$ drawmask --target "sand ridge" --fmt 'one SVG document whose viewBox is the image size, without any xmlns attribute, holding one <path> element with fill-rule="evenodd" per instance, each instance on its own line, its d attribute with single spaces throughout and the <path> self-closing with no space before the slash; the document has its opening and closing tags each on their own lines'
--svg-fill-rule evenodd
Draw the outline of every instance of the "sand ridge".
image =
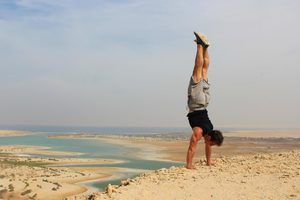
<svg viewBox="0 0 300 200">
<path fill-rule="evenodd" d="M 242 155 L 230 157 L 225 156 L 221 156 L 215 159 L 215 166 L 207 167 L 203 158 L 195 164 L 196 170 L 188 170 L 183 167 L 172 167 L 168 169 L 162 169 L 152 172 L 143 174 L 136 178 L 127 181 L 128 186 L 115 186 L 116 192 L 111 192 L 110 196 L 106 193 L 95 193 L 88 197 L 89 199 L 132 200 L 173 200 L 177 199 L 184 200 L 238 199 L 242 200 L 251 199 L 257 200 L 264 199 L 272 199 L 276 200 L 289 199 L 300 199 L 300 149 L 287 152 L 258 154 L 246 156 Z M 85 197 L 77 198 L 78 199 L 84 199 Z"/>
</svg>

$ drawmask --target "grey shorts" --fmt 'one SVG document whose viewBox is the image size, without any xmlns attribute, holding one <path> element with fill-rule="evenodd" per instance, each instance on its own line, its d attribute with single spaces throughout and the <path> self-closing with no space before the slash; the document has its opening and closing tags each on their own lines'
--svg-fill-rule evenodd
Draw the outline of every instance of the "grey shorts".
<svg viewBox="0 0 300 200">
<path fill-rule="evenodd" d="M 188 88 L 188 102 L 187 102 L 189 110 L 192 111 L 197 110 L 204 109 L 208 106 L 210 99 L 210 94 L 209 92 L 210 84 L 204 80 L 200 80 L 199 82 L 194 82 L 193 78 L 191 77 Z"/>
</svg>

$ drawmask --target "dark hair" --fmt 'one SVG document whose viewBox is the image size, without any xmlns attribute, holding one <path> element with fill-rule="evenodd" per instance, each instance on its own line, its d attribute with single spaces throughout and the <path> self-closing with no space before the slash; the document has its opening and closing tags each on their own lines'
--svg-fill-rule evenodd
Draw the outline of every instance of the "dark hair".
<svg viewBox="0 0 300 200">
<path fill-rule="evenodd" d="M 222 132 L 218 130 L 214 130 L 209 133 L 209 134 L 211 137 L 211 141 L 215 142 L 218 146 L 221 146 L 223 142 L 224 138 Z"/>
</svg>

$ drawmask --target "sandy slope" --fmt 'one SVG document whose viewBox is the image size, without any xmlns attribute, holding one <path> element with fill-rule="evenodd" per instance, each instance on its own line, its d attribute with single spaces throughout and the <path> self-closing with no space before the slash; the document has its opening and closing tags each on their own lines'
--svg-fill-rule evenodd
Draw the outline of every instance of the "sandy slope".
<svg viewBox="0 0 300 200">
<path fill-rule="evenodd" d="M 19 145 L 14 148 L 9 148 L 11 153 L 10 154 L 4 153 L 1 150 L 6 149 L 8 146 L 0 146 L 0 200 L 1 199 L 9 200 L 24 199 L 58 200 L 59 200 L 65 197 L 80 194 L 90 189 L 85 186 L 76 183 L 106 178 L 111 176 L 110 172 L 105 174 L 103 168 L 99 167 L 90 168 L 88 167 L 75 167 L 71 168 L 61 167 L 53 167 L 47 164 L 53 164 L 57 165 L 64 164 L 98 164 L 118 162 L 113 160 L 104 159 L 88 158 L 48 158 L 20 156 L 15 156 L 15 153 L 19 153 Z M 20 148 L 25 149 L 29 148 L 34 150 L 36 146 L 23 146 Z"/>
<path fill-rule="evenodd" d="M 93 199 L 132 200 L 188 200 L 237 199 L 241 200 L 252 199 L 274 199 L 278 200 L 289 199 L 300 199 L 300 150 L 288 151 L 290 152 L 260 154 L 252 155 L 243 155 L 231 157 L 220 157 L 215 160 L 216 165 L 211 167 L 205 166 L 204 160 L 197 161 L 195 170 L 187 170 L 184 168 L 172 167 L 169 169 L 163 169 L 153 172 L 148 173 L 129 181 L 129 185 L 117 188 L 117 192 L 112 192 L 111 197 L 106 193 L 96 193 L 88 198 Z M 85 199 L 86 197 L 76 198 L 79 199 Z"/>
</svg>

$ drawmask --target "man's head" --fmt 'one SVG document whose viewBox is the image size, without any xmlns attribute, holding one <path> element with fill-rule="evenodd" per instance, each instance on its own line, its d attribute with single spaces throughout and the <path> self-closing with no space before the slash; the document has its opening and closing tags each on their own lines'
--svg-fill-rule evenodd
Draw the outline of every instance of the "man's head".
<svg viewBox="0 0 300 200">
<path fill-rule="evenodd" d="M 209 133 L 208 134 L 210 137 L 211 142 L 214 142 L 212 143 L 218 146 L 221 146 L 223 142 L 224 138 L 221 131 L 217 130 L 214 130 Z"/>
</svg>

